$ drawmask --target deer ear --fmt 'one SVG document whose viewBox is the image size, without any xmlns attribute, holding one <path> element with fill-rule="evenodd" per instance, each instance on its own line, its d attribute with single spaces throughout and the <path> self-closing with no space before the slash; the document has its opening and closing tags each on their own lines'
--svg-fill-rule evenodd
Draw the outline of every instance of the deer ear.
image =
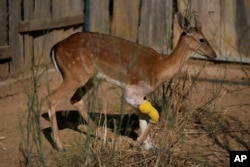
<svg viewBox="0 0 250 167">
<path fill-rule="evenodd" d="M 175 15 L 177 15 L 177 18 L 179 25 L 184 32 L 189 33 L 191 28 L 191 27 L 190 23 L 186 17 L 183 17 L 179 12 Z"/>
<path fill-rule="evenodd" d="M 199 19 L 199 17 L 196 13 L 194 16 L 195 20 L 195 27 L 199 30 L 201 31 L 202 29 L 202 25 Z"/>
</svg>

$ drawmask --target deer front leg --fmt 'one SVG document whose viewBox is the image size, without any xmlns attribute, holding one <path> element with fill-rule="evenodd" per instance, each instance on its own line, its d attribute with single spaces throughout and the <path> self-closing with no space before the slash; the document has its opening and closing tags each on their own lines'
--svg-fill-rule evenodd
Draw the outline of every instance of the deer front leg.
<svg viewBox="0 0 250 167">
<path fill-rule="evenodd" d="M 66 151 L 60 139 L 58 128 L 58 126 L 56 116 L 55 108 L 50 108 L 52 109 L 48 111 L 49 113 L 52 126 L 53 138 L 53 139 L 55 143 L 54 143 L 56 147 L 57 150 L 58 148 L 58 151 L 63 152 L 65 152 Z"/>
<path fill-rule="evenodd" d="M 140 146 L 147 138 L 150 132 L 150 131 L 155 124 L 159 121 L 159 114 L 157 110 L 151 105 L 151 103 L 146 100 L 145 100 L 139 105 L 139 109 L 141 113 L 146 114 L 149 118 L 149 123 L 145 122 L 147 120 L 141 120 L 140 118 L 140 127 L 142 132 L 141 133 L 141 134 L 133 144 L 133 146 Z"/>
<path fill-rule="evenodd" d="M 56 149 L 57 149 L 61 152 L 65 152 L 65 148 L 64 148 L 62 143 L 60 139 L 58 127 L 56 116 L 56 105 L 58 101 L 59 100 L 53 100 L 56 98 L 52 95 L 58 94 L 60 93 L 56 93 L 60 91 L 58 91 L 53 92 L 51 95 L 50 94 L 47 98 L 47 104 L 49 109 L 48 110 L 49 117 L 51 122 L 53 135 L 53 138 Z"/>
<path fill-rule="evenodd" d="M 53 137 L 54 143 L 59 152 L 64 152 L 65 150 L 65 149 L 62 142 L 61 142 L 59 133 L 57 120 L 56 117 L 56 107 L 59 101 L 65 97 L 68 94 L 74 90 L 78 87 L 79 87 L 79 83 L 75 82 L 68 82 L 64 81 L 62 84 L 49 95 L 48 95 L 46 99 L 49 110 L 49 116 L 51 121 L 52 127 Z"/>
<path fill-rule="evenodd" d="M 89 116 L 85 107 L 85 105 L 83 101 L 82 100 L 83 97 L 87 92 L 89 90 L 94 86 L 92 79 L 90 79 L 85 85 L 77 89 L 76 91 L 70 100 L 71 104 L 78 110 L 83 119 L 87 122 L 91 129 L 92 130 L 90 131 L 98 129 L 95 123 Z"/>
</svg>

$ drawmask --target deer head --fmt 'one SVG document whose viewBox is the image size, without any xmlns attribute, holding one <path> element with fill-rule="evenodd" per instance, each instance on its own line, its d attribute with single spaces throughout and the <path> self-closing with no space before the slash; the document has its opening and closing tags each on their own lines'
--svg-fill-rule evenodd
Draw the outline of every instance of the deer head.
<svg viewBox="0 0 250 167">
<path fill-rule="evenodd" d="M 183 31 L 182 36 L 186 35 L 185 36 L 185 40 L 187 40 L 186 43 L 190 46 L 188 46 L 192 51 L 197 53 L 208 58 L 213 59 L 217 57 L 216 53 L 214 51 L 205 37 L 202 32 L 202 26 L 200 21 L 197 14 L 196 16 L 195 14 L 195 27 L 191 27 L 191 25 L 187 18 L 182 16 L 180 13 L 177 13 L 177 18 L 179 25 Z"/>
</svg>

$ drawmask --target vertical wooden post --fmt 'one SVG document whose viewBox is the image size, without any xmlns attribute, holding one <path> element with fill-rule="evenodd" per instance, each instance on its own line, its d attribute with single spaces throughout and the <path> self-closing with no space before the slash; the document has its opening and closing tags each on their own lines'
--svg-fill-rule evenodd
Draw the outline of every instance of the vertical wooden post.
<svg viewBox="0 0 250 167">
<path fill-rule="evenodd" d="M 149 46 L 161 52 L 167 52 L 171 45 L 171 39 L 172 33 L 171 35 L 172 21 L 172 1 L 158 0 L 157 1 L 145 0 L 142 5 L 141 10 L 141 19 L 139 30 L 139 43 L 140 43 L 146 46 Z"/>
<path fill-rule="evenodd" d="M 26 70 L 30 69 L 32 64 L 33 48 L 33 37 L 29 34 L 24 34 L 24 65 L 25 70 Z M 32 20 L 34 17 L 33 5 L 34 1 L 32 0 L 24 0 L 23 7 L 24 16 L 24 20 Z"/>
<path fill-rule="evenodd" d="M 89 17 L 90 13 L 90 0 L 84 0 L 84 26 L 83 31 L 87 32 L 90 31 L 89 25 L 90 23 L 90 15 Z"/>
<path fill-rule="evenodd" d="M 83 0 L 73 0 L 75 1 L 69 0 L 53 0 L 52 3 L 52 17 L 57 18 L 55 17 L 72 16 L 81 14 L 84 12 L 83 9 Z M 73 27 L 75 28 L 70 28 L 57 30 L 53 30 L 53 40 L 50 46 L 50 48 L 52 47 L 52 43 L 57 43 L 57 42 L 62 40 L 72 34 L 76 32 L 78 32 L 82 31 L 82 27 Z"/>
<path fill-rule="evenodd" d="M 89 4 L 87 12 L 90 12 L 85 14 L 89 15 L 88 16 L 87 25 L 86 29 L 87 31 L 104 33 L 109 34 L 110 32 L 110 19 L 109 6 L 110 0 L 86 0 L 89 1 Z"/>
<path fill-rule="evenodd" d="M 11 19 L 10 19 L 9 40 L 10 38 L 9 44 L 12 49 L 11 48 L 12 61 L 11 68 L 11 72 L 12 76 L 18 76 L 16 75 L 24 70 L 24 62 L 23 47 L 22 36 L 18 31 L 18 23 L 21 19 L 21 7 L 20 9 L 21 4 L 21 0 L 16 0 L 14 1 L 9 1 L 9 10 Z"/>
<path fill-rule="evenodd" d="M 0 78 L 5 78 L 9 77 L 9 63 L 10 59 L 5 57 L 6 56 L 2 56 L 4 51 L 4 49 L 5 47 L 7 51 L 8 45 L 8 30 L 7 28 L 9 23 L 8 20 L 8 14 L 7 5 L 6 1 L 2 1 L 4 0 L 0 1 L 0 24 L 1 22 L 0 31 L 0 47 L 2 50 L 0 52 Z"/>
<path fill-rule="evenodd" d="M 7 24 L 8 26 L 7 19 L 8 15 L 7 10 L 7 6 L 6 1 L 0 1 L 0 22 L 2 25 L 0 27 L 0 46 L 4 46 L 4 45 L 6 46 L 8 42 L 7 39 Z"/>
<path fill-rule="evenodd" d="M 125 0 L 115 0 L 114 3 L 113 10 L 113 14 L 111 32 L 112 35 L 124 38 L 132 41 L 136 41 L 137 39 L 139 16 L 139 9 L 140 1 L 138 0 L 129 1 Z"/>
<path fill-rule="evenodd" d="M 33 39 L 34 47 L 33 55 L 35 59 L 34 63 L 39 66 L 47 64 L 50 61 L 49 54 L 52 43 L 52 37 L 51 33 L 47 30 L 42 30 L 44 31 L 41 31 L 34 36 L 33 35 L 34 41 Z M 34 15 L 33 19 L 39 19 L 50 18 L 52 14 L 51 13 L 51 0 L 36 0 L 34 3 Z"/>
</svg>

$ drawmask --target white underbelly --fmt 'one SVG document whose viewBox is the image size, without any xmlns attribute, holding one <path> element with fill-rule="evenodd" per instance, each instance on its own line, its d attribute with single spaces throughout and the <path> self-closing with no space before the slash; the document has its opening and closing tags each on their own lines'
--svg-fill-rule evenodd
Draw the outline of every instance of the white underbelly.
<svg viewBox="0 0 250 167">
<path fill-rule="evenodd" d="M 96 77 L 110 83 L 118 86 L 124 89 L 124 97 L 127 102 L 131 105 L 135 107 L 137 107 L 144 101 L 144 97 L 153 91 L 153 90 L 150 85 L 149 85 L 142 81 L 139 82 L 138 85 L 130 85 L 127 83 L 123 83 L 119 81 L 109 77 L 103 74 L 97 74 Z"/>
<path fill-rule="evenodd" d="M 103 74 L 98 73 L 96 76 L 98 79 L 101 79 L 109 83 L 116 85 L 120 87 L 123 87 L 125 85 L 123 84 L 119 81 L 109 77 Z"/>
</svg>

